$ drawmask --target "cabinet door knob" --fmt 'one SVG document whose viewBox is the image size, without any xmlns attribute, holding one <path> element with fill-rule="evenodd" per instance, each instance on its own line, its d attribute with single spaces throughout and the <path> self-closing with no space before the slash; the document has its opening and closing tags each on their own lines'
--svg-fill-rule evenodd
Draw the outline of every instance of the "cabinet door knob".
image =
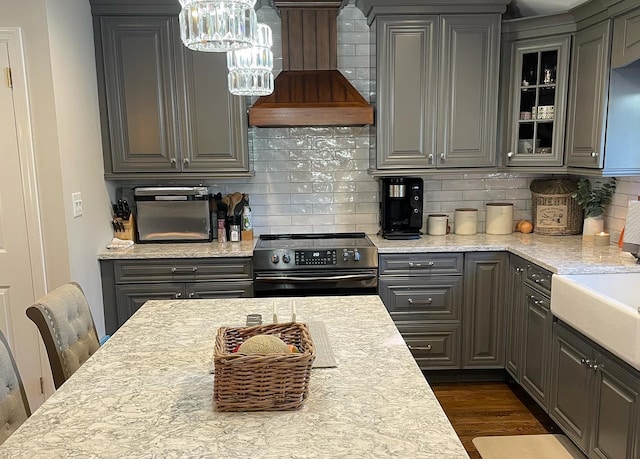
<svg viewBox="0 0 640 459">
<path fill-rule="evenodd" d="M 432 347 L 431 345 L 421 346 L 414 346 L 408 345 L 408 347 L 410 350 L 421 351 L 421 350 L 425 351 L 429 351 L 433 348 Z"/>
<path fill-rule="evenodd" d="M 434 156 L 433 154 L 429 154 L 428 157 L 428 161 L 429 163 L 433 163 Z"/>
<path fill-rule="evenodd" d="M 190 159 L 188 158 L 184 158 L 183 163 L 185 167 L 189 167 L 190 161 Z"/>
<path fill-rule="evenodd" d="M 173 156 L 170 160 L 171 167 L 176 167 L 177 163 L 177 159 L 174 157 Z"/>
<path fill-rule="evenodd" d="M 598 153 L 597 155 L 597 151 L 596 153 L 595 151 L 591 153 L 591 157 L 595 157 L 593 158 L 597 157 Z"/>
<path fill-rule="evenodd" d="M 443 152 L 440 156 L 440 157 L 443 162 L 446 158 L 445 152 L 444 154 Z"/>
<path fill-rule="evenodd" d="M 591 369 L 595 372 L 597 372 L 600 366 L 596 363 L 591 366 Z"/>
<path fill-rule="evenodd" d="M 175 294 L 175 298 L 177 299 L 182 297 L 182 293 L 179 292 Z"/>
<path fill-rule="evenodd" d="M 514 152 L 511 152 L 511 151 L 507 153 L 507 157 L 510 159 L 514 156 Z"/>
<path fill-rule="evenodd" d="M 189 292 L 188 298 L 192 299 L 196 297 L 196 293 L 192 292 L 190 294 Z"/>
</svg>

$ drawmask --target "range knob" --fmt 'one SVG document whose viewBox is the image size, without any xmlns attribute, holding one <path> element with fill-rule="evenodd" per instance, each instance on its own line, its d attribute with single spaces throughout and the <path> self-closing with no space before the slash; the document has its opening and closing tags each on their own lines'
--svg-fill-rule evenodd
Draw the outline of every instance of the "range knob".
<svg viewBox="0 0 640 459">
<path fill-rule="evenodd" d="M 271 256 L 271 261 L 273 264 L 277 264 L 280 260 L 279 256 L 275 253 Z"/>
<path fill-rule="evenodd" d="M 290 256 L 287 254 L 283 254 L 282 257 L 282 261 L 285 263 L 289 263 L 291 260 Z"/>
<path fill-rule="evenodd" d="M 353 257 L 356 262 L 360 261 L 361 257 L 361 253 L 357 250 L 359 249 L 354 249 L 354 255 Z"/>
<path fill-rule="evenodd" d="M 347 249 L 343 249 L 343 261 L 345 261 L 345 262 L 349 260 L 349 253 Z"/>
</svg>

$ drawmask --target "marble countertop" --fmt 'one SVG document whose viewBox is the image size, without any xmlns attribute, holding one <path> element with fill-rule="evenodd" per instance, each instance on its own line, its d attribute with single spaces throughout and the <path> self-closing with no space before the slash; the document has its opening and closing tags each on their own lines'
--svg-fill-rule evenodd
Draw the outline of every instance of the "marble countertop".
<svg viewBox="0 0 640 459">
<path fill-rule="evenodd" d="M 606 247 L 594 247 L 593 243 L 583 243 L 582 236 L 555 236 L 515 233 L 507 235 L 492 235 L 481 233 L 474 235 L 459 235 L 433 236 L 423 235 L 419 240 L 387 240 L 375 235 L 369 237 L 378 248 L 378 253 L 462 252 L 485 251 L 509 251 L 556 274 L 578 274 L 628 272 L 640 272 L 640 267 L 633 256 L 620 250 L 617 245 L 611 244 Z"/>
<path fill-rule="evenodd" d="M 215 335 L 218 326 L 241 326 L 247 313 L 261 313 L 264 318 L 271 317 L 273 299 L 244 299 L 148 301 L 52 396 L 0 447 L 0 458 L 72 457 L 85 458 L 155 457 L 224 458 L 315 458 L 340 457 L 377 458 L 468 458 L 456 434 L 379 298 L 375 296 L 295 298 L 298 321 L 323 321 L 337 361 L 337 368 L 312 369 L 309 398 L 300 410 L 294 411 L 220 413 L 213 410 L 213 375 L 209 373 Z M 290 299 L 276 299 L 281 319 L 290 309 Z"/>
<path fill-rule="evenodd" d="M 258 239 L 254 239 L 237 242 L 218 243 L 216 240 L 210 243 L 173 243 L 151 244 L 135 244 L 131 247 L 126 249 L 105 249 L 98 253 L 98 260 L 119 259 L 147 259 L 170 258 L 204 258 L 227 257 L 251 257 L 253 253 L 253 248 Z"/>
<path fill-rule="evenodd" d="M 391 253 L 446 252 L 498 251 L 509 251 L 556 274 L 580 274 L 595 273 L 640 272 L 640 267 L 633 256 L 620 250 L 617 245 L 612 244 L 607 247 L 594 247 L 592 243 L 583 243 L 581 236 L 552 236 L 531 234 L 514 233 L 507 235 L 480 234 L 463 236 L 452 234 L 444 236 L 435 236 L 423 235 L 419 240 L 388 240 L 376 235 L 368 235 L 377 248 L 380 254 Z M 98 259 L 104 260 L 115 259 L 201 258 L 224 257 L 251 257 L 257 238 L 248 241 L 220 243 L 144 244 L 137 244 L 128 249 L 105 249 L 98 254 Z"/>
</svg>

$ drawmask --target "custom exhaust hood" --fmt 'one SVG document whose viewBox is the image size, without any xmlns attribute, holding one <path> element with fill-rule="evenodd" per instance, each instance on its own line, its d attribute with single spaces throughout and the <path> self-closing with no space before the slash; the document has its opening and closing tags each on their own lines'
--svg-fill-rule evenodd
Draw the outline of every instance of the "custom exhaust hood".
<svg viewBox="0 0 640 459">
<path fill-rule="evenodd" d="M 274 91 L 270 96 L 261 96 L 249 110 L 249 124 L 257 127 L 330 126 L 356 126 L 373 124 L 373 108 L 337 69 L 337 16 L 342 2 L 334 0 L 314 0 L 310 1 L 282 0 L 273 0 L 272 4 L 279 10 L 281 16 L 283 69 L 276 78 L 274 84 Z"/>
</svg>

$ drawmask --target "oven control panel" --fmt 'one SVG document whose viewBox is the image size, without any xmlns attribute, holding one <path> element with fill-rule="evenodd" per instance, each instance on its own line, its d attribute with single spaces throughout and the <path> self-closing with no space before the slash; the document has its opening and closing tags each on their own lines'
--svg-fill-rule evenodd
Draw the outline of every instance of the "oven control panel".
<svg viewBox="0 0 640 459">
<path fill-rule="evenodd" d="M 303 266 L 316 265 L 337 265 L 337 250 L 334 249 L 330 250 L 326 250 L 295 250 L 295 265 Z"/>
</svg>

